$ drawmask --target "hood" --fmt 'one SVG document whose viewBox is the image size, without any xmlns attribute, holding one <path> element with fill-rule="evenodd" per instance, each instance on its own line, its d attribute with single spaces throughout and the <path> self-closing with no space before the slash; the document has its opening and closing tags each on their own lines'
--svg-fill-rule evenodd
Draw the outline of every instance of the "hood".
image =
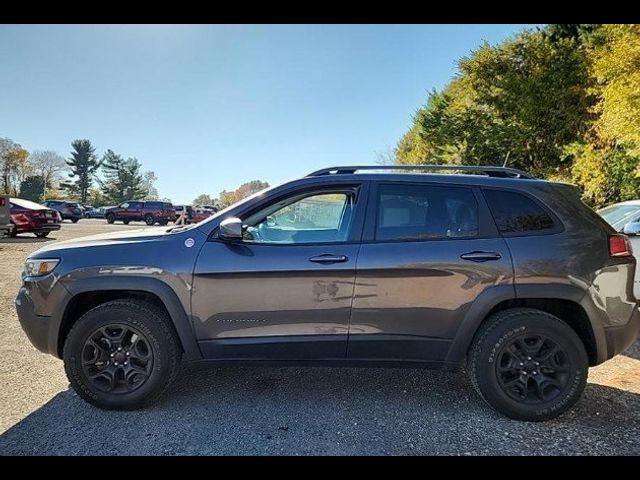
<svg viewBox="0 0 640 480">
<path fill-rule="evenodd" d="M 144 228 L 135 230 L 100 234 L 52 243 L 36 251 L 29 257 L 40 257 L 45 253 L 60 250 L 66 250 L 78 248 L 141 243 L 157 240 L 170 234 L 168 233 L 167 229 L 149 228 Z"/>
</svg>

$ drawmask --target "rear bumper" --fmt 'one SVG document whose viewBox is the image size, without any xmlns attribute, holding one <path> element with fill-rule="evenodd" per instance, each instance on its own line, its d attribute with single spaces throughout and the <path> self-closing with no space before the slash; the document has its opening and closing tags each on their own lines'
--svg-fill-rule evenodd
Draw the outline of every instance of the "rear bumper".
<svg viewBox="0 0 640 480">
<path fill-rule="evenodd" d="M 606 360 L 623 352 L 635 342 L 640 334 L 640 311 L 637 307 L 626 325 L 622 326 L 613 326 L 604 328 L 605 339 L 607 352 Z"/>
</svg>

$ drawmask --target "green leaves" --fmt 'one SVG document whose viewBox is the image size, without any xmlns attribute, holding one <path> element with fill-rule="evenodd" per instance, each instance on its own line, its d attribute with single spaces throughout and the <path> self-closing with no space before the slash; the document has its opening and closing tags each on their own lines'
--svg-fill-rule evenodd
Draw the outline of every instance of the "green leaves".
<svg viewBox="0 0 640 480">
<path fill-rule="evenodd" d="M 496 46 L 484 44 L 459 62 L 459 73 L 441 92 L 431 91 L 425 105 L 416 112 L 412 127 L 400 140 L 395 150 L 397 163 L 446 163 L 506 165 L 519 168 L 541 177 L 576 181 L 584 189 L 585 199 L 597 206 L 619 200 L 640 196 L 637 178 L 640 140 L 640 27 L 636 25 L 612 25 L 573 24 L 549 26 L 539 31 L 526 31 Z"/>
<path fill-rule="evenodd" d="M 95 153 L 95 149 L 89 140 L 83 139 L 72 141 L 72 149 L 71 156 L 66 162 L 72 172 L 68 175 L 73 181 L 62 186 L 68 190 L 78 195 L 82 203 L 86 203 L 89 189 L 93 182 L 96 173 L 101 163 L 98 159 Z"/>
</svg>

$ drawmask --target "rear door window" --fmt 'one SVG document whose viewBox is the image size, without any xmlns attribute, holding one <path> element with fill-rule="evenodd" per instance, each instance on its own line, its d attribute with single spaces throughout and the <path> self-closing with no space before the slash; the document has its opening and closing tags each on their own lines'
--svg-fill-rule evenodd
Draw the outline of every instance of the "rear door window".
<svg viewBox="0 0 640 480">
<path fill-rule="evenodd" d="M 474 238 L 478 236 L 479 228 L 478 204 L 472 190 L 465 187 L 447 187 L 427 185 L 382 185 L 378 187 L 375 241 L 418 241 L 422 240 Z"/>
</svg>

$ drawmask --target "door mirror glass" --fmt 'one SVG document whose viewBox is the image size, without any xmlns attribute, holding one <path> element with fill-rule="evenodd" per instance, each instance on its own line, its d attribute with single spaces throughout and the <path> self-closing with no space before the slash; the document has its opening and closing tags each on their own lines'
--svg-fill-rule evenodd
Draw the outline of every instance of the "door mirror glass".
<svg viewBox="0 0 640 480">
<path fill-rule="evenodd" d="M 235 217 L 224 219 L 220 224 L 219 231 L 219 237 L 224 240 L 242 240 L 242 221 Z"/>
<path fill-rule="evenodd" d="M 626 224 L 625 225 L 623 231 L 624 234 L 631 235 L 640 235 L 640 222 L 631 222 Z"/>
</svg>

